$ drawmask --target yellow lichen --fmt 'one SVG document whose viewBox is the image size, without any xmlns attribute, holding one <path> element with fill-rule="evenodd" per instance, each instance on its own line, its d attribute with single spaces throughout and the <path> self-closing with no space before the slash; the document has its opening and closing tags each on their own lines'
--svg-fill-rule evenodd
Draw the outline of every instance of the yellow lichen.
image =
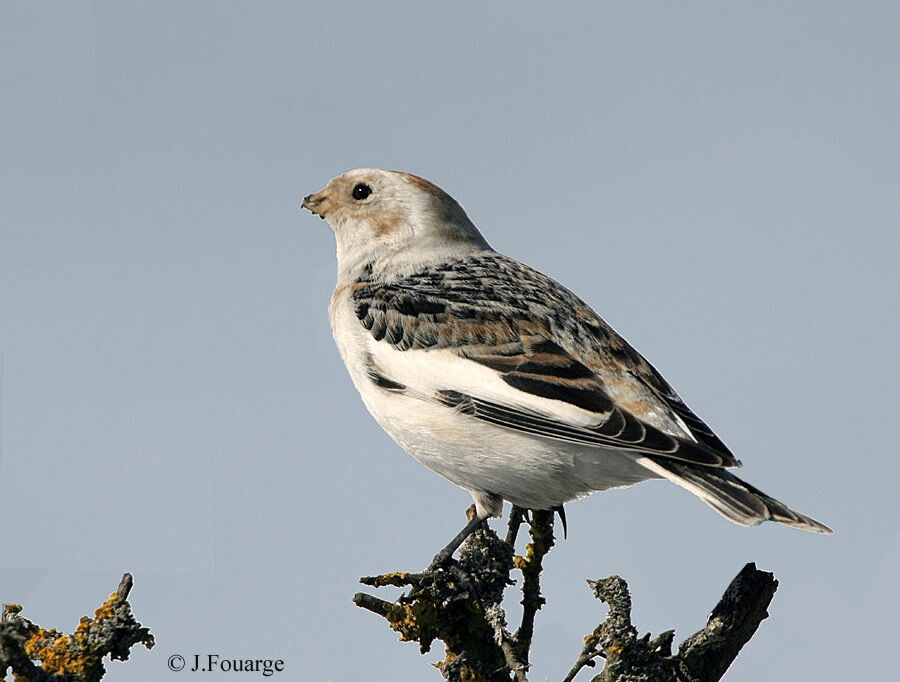
<svg viewBox="0 0 900 682">
<path fill-rule="evenodd" d="M 94 618 L 83 616 L 72 634 L 67 635 L 55 629 L 40 627 L 21 617 L 22 606 L 15 604 L 4 605 L 4 620 L 8 618 L 22 639 L 21 653 L 39 664 L 42 680 L 44 676 L 82 682 L 99 679 L 103 671 L 102 658 L 108 654 L 121 659 L 127 658 L 125 651 L 139 641 L 150 649 L 154 643 L 153 636 L 134 619 L 124 596 L 114 592 L 94 613 Z M 29 682 L 29 677 L 20 671 L 12 670 L 14 682 Z M 0 682 L 6 679 L 0 670 Z"/>
<path fill-rule="evenodd" d="M 451 651 L 447 650 L 445 659 L 443 661 L 439 661 L 433 664 L 432 665 L 440 670 L 442 670 L 445 665 L 451 662 L 457 658 L 457 654 Z"/>
<path fill-rule="evenodd" d="M 35 628 L 28 640 L 24 643 L 24 650 L 31 659 L 40 661 L 43 670 L 51 674 L 72 674 L 84 679 L 99 663 L 99 653 L 94 646 L 89 645 L 89 637 L 91 629 L 98 621 L 115 617 L 115 606 L 123 600 L 118 594 L 112 594 L 109 599 L 96 610 L 94 620 L 84 615 L 80 620 L 75 632 L 70 635 L 65 635 L 55 629 Z"/>
<path fill-rule="evenodd" d="M 115 616 L 114 608 L 123 598 L 114 592 L 107 601 L 102 604 L 99 608 L 95 610 L 95 618 L 99 620 L 109 618 Z"/>
<path fill-rule="evenodd" d="M 43 670 L 52 674 L 72 673 L 82 677 L 94 662 L 89 652 L 74 643 L 72 637 L 61 634 L 54 630 L 49 631 L 41 628 L 25 643 L 25 649 L 30 657 L 41 661 Z"/>
<path fill-rule="evenodd" d="M 406 580 L 408 576 L 408 572 L 391 572 L 378 576 L 382 579 L 386 581 L 392 581 L 396 580 L 398 581 L 402 581 Z"/>
<path fill-rule="evenodd" d="M 63 637 L 62 633 L 54 629 L 35 628 L 28 640 L 24 644 L 24 648 L 29 657 L 33 659 L 39 658 L 42 650 L 48 647 L 59 638 Z"/>
<path fill-rule="evenodd" d="M 401 638 L 407 641 L 415 639 L 419 628 L 413 613 L 412 607 L 408 605 L 393 605 L 393 608 L 388 610 L 386 617 L 393 629 L 401 634 Z"/>
</svg>

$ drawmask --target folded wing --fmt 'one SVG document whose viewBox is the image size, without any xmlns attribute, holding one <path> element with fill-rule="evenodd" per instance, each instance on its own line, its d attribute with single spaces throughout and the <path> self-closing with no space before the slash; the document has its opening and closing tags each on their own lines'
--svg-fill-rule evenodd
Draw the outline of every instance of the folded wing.
<svg viewBox="0 0 900 682">
<path fill-rule="evenodd" d="M 390 283 L 360 281 L 352 294 L 358 319 L 376 341 L 389 344 L 396 352 L 448 350 L 459 358 L 488 369 L 501 379 L 507 390 L 482 395 L 472 386 L 461 392 L 450 373 L 430 395 L 418 395 L 492 424 L 545 438 L 605 448 L 615 448 L 707 467 L 726 467 L 740 464 L 709 428 L 689 410 L 657 372 L 582 301 L 554 281 L 524 265 L 492 251 L 473 257 L 431 267 Z M 580 418 L 570 418 L 574 410 Z"/>
</svg>

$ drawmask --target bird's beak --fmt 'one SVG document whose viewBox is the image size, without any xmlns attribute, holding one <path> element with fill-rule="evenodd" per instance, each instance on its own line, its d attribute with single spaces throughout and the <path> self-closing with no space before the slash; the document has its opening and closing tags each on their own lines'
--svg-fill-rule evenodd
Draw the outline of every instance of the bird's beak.
<svg viewBox="0 0 900 682">
<path fill-rule="evenodd" d="M 324 219 L 328 209 L 330 201 L 324 189 L 321 191 L 304 197 L 301 204 L 301 208 L 306 209 Z"/>
</svg>

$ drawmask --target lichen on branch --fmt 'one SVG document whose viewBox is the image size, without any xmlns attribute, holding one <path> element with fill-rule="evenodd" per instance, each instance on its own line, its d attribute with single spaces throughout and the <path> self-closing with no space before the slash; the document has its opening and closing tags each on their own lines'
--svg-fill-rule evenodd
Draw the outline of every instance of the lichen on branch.
<svg viewBox="0 0 900 682">
<path fill-rule="evenodd" d="M 149 649 L 154 646 L 154 637 L 134 618 L 127 598 L 133 584 L 132 575 L 125 573 L 118 588 L 95 612 L 93 618 L 82 617 L 75 631 L 67 635 L 53 628 L 42 628 L 21 616 L 22 608 L 19 604 L 5 604 L 0 622 L 0 679 L 5 680 L 7 671 L 11 669 L 16 681 L 39 682 L 98 682 L 106 672 L 102 661 L 107 656 L 115 660 L 127 660 L 133 646 L 139 642 Z"/>
<path fill-rule="evenodd" d="M 416 642 L 422 654 L 428 653 L 436 639 L 444 644 L 446 657 L 435 665 L 446 680 L 457 682 L 527 682 L 535 616 L 545 601 L 539 589 L 544 560 L 554 544 L 552 511 L 531 512 L 513 506 L 505 540 L 501 540 L 485 523 L 461 546 L 458 560 L 420 572 L 395 572 L 359 579 L 367 586 L 410 588 L 394 602 L 360 592 L 353 597 L 355 604 L 383 617 L 403 641 Z M 631 597 L 626 582 L 617 575 L 587 583 L 596 597 L 609 606 L 606 619 L 584 638 L 584 647 L 563 682 L 572 682 L 584 668 L 594 667 L 598 658 L 606 660 L 603 669 L 592 682 L 717 682 L 762 621 L 777 586 L 774 577 L 748 564 L 734 579 L 713 612 L 706 627 L 683 642 L 676 654 L 671 651 L 675 631 L 667 631 L 652 639 L 649 634 L 640 637 L 631 620 Z M 521 571 L 522 619 L 514 634 L 509 631 L 502 603 L 504 590 L 515 583 L 511 578 L 513 570 Z M 528 523 L 530 538 L 523 555 L 515 555 L 515 545 L 521 524 Z"/>
</svg>

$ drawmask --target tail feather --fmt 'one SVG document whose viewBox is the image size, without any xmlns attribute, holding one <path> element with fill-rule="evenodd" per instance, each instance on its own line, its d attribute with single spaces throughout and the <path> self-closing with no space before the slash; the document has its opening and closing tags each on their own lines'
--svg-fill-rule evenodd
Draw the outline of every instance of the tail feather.
<svg viewBox="0 0 900 682">
<path fill-rule="evenodd" d="M 746 526 L 756 525 L 768 519 L 804 530 L 829 535 L 834 533 L 829 527 L 805 515 L 795 511 L 723 469 L 692 466 L 655 458 L 642 457 L 638 460 L 644 467 L 690 491 L 723 516 L 735 523 Z"/>
</svg>

